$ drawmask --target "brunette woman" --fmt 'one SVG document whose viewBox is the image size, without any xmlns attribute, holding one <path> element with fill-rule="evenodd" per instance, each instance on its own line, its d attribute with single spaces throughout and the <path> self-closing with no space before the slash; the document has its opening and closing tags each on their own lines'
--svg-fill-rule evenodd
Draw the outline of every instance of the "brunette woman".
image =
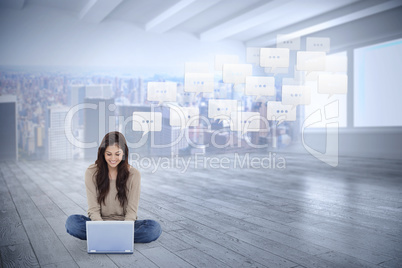
<svg viewBox="0 0 402 268">
<path fill-rule="evenodd" d="M 72 215 L 68 217 L 65 225 L 67 233 L 82 240 L 86 240 L 86 221 L 135 221 L 135 234 L 134 243 L 147 243 L 156 240 L 160 235 L 162 231 L 160 224 L 153 220 L 138 220 L 137 214 L 140 196 L 140 185 L 141 177 L 139 171 L 133 167 L 129 165 L 128 160 L 129 151 L 124 136 L 120 132 L 114 131 L 105 135 L 100 146 L 99 145 L 97 160 L 86 169 L 85 176 L 85 181 L 88 205 L 88 217 L 81 215 Z"/>
</svg>

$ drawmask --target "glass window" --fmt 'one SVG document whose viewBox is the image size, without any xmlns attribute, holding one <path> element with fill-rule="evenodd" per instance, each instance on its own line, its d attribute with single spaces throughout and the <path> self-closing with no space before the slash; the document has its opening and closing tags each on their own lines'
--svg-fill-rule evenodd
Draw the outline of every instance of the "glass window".
<svg viewBox="0 0 402 268">
<path fill-rule="evenodd" d="M 373 127 L 396 126 L 402 126 L 402 101 L 402 85 L 401 81 L 402 69 L 402 39 L 392 41 L 378 44 L 354 50 L 354 125 L 357 127 Z"/>
</svg>

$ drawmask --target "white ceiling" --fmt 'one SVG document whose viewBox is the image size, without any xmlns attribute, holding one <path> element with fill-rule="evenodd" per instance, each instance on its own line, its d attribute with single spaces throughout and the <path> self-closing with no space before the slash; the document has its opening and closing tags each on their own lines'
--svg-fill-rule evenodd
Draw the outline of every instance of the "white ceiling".
<svg viewBox="0 0 402 268">
<path fill-rule="evenodd" d="M 24 9 L 28 6 L 42 6 L 70 13 L 79 20 L 96 24 L 111 21 L 121 21 L 138 26 L 146 31 L 162 34 L 171 31 L 179 31 L 195 35 L 202 41 L 217 41 L 226 39 L 241 41 L 248 45 L 262 46 L 269 45 L 269 41 L 278 34 L 302 33 L 306 28 L 309 33 L 314 32 L 313 26 L 320 25 L 317 31 L 397 7 L 402 5 L 402 0 L 286 0 L 137 0 L 0 0 L 0 8 Z"/>
</svg>

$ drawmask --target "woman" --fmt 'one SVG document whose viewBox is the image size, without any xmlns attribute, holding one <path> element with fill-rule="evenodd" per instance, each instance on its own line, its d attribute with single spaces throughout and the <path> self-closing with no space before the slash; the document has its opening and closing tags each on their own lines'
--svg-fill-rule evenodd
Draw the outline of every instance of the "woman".
<svg viewBox="0 0 402 268">
<path fill-rule="evenodd" d="M 141 178 L 138 170 L 128 164 L 128 149 L 125 138 L 120 132 L 114 131 L 105 135 L 98 150 L 97 160 L 86 169 L 85 176 L 85 181 L 88 205 L 88 217 L 81 215 L 73 215 L 69 216 L 66 222 L 66 229 L 69 234 L 82 240 L 86 240 L 86 221 L 108 221 L 112 220 L 127 221 L 135 221 L 135 243 L 147 243 L 156 240 L 160 235 L 162 231 L 160 224 L 153 220 L 137 220 L 137 215 L 140 193 L 140 182 Z"/>
</svg>

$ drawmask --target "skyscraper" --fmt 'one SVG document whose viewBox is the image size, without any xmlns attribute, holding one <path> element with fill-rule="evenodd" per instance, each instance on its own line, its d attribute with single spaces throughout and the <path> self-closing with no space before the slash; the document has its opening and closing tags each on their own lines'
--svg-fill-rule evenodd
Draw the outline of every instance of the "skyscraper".
<svg viewBox="0 0 402 268">
<path fill-rule="evenodd" d="M 65 106 L 50 106 L 47 113 L 46 120 L 47 127 L 48 133 L 48 139 L 47 148 L 49 159 L 73 159 L 73 146 L 66 136 L 65 131 L 65 119 L 70 107 Z"/>
<path fill-rule="evenodd" d="M 103 138 L 107 133 L 111 131 L 118 130 L 116 125 L 115 114 L 116 107 L 114 103 L 114 99 L 96 98 L 85 98 L 84 101 L 87 106 L 84 110 L 84 142 L 91 148 L 85 148 L 84 153 L 84 158 L 95 160 L 97 156 L 98 148 Z"/>
<path fill-rule="evenodd" d="M 68 105 L 71 107 L 84 103 L 84 99 L 86 95 L 86 86 L 84 85 L 71 85 L 68 92 Z M 81 126 L 83 126 L 84 118 L 84 112 L 85 111 L 81 110 L 77 112 L 77 113 L 73 118 L 73 128 L 74 130 Z"/>
<path fill-rule="evenodd" d="M 1 116 L 0 123 L 1 126 L 0 131 L 0 148 L 1 146 L 0 155 L 0 160 L 18 160 L 17 129 L 17 97 L 14 95 L 0 95 L 0 112 Z"/>
<path fill-rule="evenodd" d="M 151 142 L 150 141 L 150 134 L 146 134 L 144 137 L 142 136 L 143 132 L 137 131 L 133 131 L 132 116 L 134 112 L 151 112 L 151 106 L 137 105 L 117 105 L 119 130 L 125 137 L 130 151 L 136 153 L 143 155 L 148 155 L 150 147 Z"/>
<path fill-rule="evenodd" d="M 188 147 L 188 142 L 185 136 L 185 131 L 188 131 L 188 128 L 182 129 L 179 127 L 174 127 L 170 125 L 170 111 L 169 107 L 162 106 L 155 108 L 155 112 L 162 112 L 162 131 L 156 132 L 151 133 L 151 154 L 156 155 L 178 155 L 180 150 Z"/>
</svg>

